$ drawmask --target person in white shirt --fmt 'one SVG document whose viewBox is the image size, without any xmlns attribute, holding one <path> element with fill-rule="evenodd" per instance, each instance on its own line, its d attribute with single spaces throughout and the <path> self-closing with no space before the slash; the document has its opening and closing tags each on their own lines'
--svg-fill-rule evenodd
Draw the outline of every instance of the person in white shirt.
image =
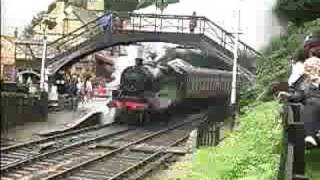
<svg viewBox="0 0 320 180">
<path fill-rule="evenodd" d="M 93 88 L 92 83 L 90 78 L 86 81 L 85 85 L 87 97 L 88 101 L 91 101 L 92 100 L 93 92 Z"/>
<path fill-rule="evenodd" d="M 288 83 L 289 87 L 293 86 L 293 85 L 304 73 L 304 63 L 305 59 L 304 52 L 303 48 L 299 48 L 296 52 L 294 57 L 295 61 L 293 65 L 292 66 L 291 74 L 288 80 Z"/>
</svg>

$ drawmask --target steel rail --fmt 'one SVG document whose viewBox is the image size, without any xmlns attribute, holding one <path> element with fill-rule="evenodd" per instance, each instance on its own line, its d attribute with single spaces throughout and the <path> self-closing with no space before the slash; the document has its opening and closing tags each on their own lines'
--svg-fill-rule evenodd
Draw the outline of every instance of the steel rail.
<svg viewBox="0 0 320 180">
<path fill-rule="evenodd" d="M 63 179 L 66 175 L 71 173 L 77 170 L 82 169 L 85 167 L 105 158 L 109 157 L 117 153 L 121 152 L 131 146 L 145 141 L 152 138 L 167 132 L 168 131 L 173 130 L 180 127 L 185 125 L 189 123 L 191 123 L 196 119 L 191 119 L 191 120 L 183 122 L 168 128 L 163 129 L 148 135 L 132 142 L 126 144 L 116 149 L 101 155 L 101 156 L 90 159 L 75 166 L 69 168 L 43 179 L 46 180 Z M 195 118 L 198 119 L 200 118 Z"/>
<path fill-rule="evenodd" d="M 186 135 L 167 146 L 160 149 L 156 152 L 152 154 L 148 157 L 139 162 L 140 163 L 135 164 L 123 171 L 122 171 L 110 178 L 104 179 L 107 180 L 115 180 L 121 178 L 127 173 L 128 173 L 141 166 L 151 160 L 157 157 L 163 153 L 166 154 L 165 151 L 169 148 L 185 140 L 189 137 L 189 133 L 188 135 Z M 150 168 L 149 172 L 151 170 Z"/>
<path fill-rule="evenodd" d="M 7 151 L 14 150 L 14 149 L 29 145 L 33 145 L 43 143 L 47 141 L 52 141 L 59 138 L 64 138 L 64 137 L 73 135 L 78 134 L 85 132 L 87 132 L 93 130 L 101 129 L 115 124 L 107 124 L 105 125 L 97 125 L 89 127 L 83 128 L 80 129 L 67 132 L 66 132 L 48 137 L 47 138 L 43 138 L 38 140 L 34 140 L 21 143 L 10 146 L 4 147 L 0 149 L 0 152 L 3 153 Z"/>
<path fill-rule="evenodd" d="M 73 148 L 95 141 L 106 138 L 110 138 L 116 135 L 124 133 L 130 131 L 128 130 L 132 130 L 130 128 L 126 128 L 112 133 L 108 133 L 83 141 L 73 144 L 60 148 L 59 149 L 50 151 L 46 153 L 37 155 L 33 157 L 28 158 L 18 162 L 10 164 L 7 166 L 1 167 L 1 173 L 7 171 L 9 171 L 13 169 L 18 168 L 26 164 L 39 159 L 62 152 L 71 148 Z"/>
</svg>

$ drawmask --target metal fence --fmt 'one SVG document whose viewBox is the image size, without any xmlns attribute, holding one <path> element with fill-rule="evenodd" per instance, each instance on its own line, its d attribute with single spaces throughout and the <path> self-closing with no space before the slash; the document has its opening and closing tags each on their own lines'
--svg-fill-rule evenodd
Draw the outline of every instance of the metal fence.
<svg viewBox="0 0 320 180">
<path fill-rule="evenodd" d="M 279 172 L 278 177 L 279 180 L 305 180 L 309 179 L 304 176 L 305 172 L 305 161 L 304 156 L 305 154 L 304 134 L 304 124 L 301 120 L 301 113 L 303 106 L 299 103 L 287 103 L 283 105 L 282 117 L 284 126 L 283 142 L 283 150 L 281 155 L 281 159 Z"/>
</svg>

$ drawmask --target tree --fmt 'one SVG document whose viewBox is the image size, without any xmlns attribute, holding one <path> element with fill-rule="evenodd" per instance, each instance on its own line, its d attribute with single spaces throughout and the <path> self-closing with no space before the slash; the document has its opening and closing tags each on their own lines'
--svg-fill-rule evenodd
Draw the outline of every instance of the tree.
<svg viewBox="0 0 320 180">
<path fill-rule="evenodd" d="M 275 12 L 280 19 L 285 19 L 299 25 L 300 24 L 320 18 L 320 1 L 318 0 L 294 0 L 296 1 L 290 0 L 278 0 L 276 5 L 274 9 Z"/>
<path fill-rule="evenodd" d="M 48 13 L 45 11 L 40 11 L 40 12 L 36 14 L 33 18 L 31 22 L 32 27 L 36 26 L 38 24 L 42 21 L 43 17 Z"/>
<path fill-rule="evenodd" d="M 139 3 L 137 7 L 139 9 L 147 7 L 151 5 L 155 4 L 157 8 L 159 8 L 161 10 L 161 14 L 165 8 L 170 4 L 177 3 L 180 1 L 178 0 L 142 0 L 140 1 L 139 2 Z"/>
<path fill-rule="evenodd" d="M 87 1 L 89 0 L 65 0 L 66 3 L 77 7 L 87 8 Z"/>
<path fill-rule="evenodd" d="M 46 11 L 41 11 L 35 15 L 32 19 L 31 23 L 26 26 L 23 31 L 22 35 L 23 37 L 28 39 L 32 38 L 34 34 L 34 29 L 33 31 L 34 26 L 35 26 L 42 21 L 43 18 L 46 13 Z"/>
</svg>

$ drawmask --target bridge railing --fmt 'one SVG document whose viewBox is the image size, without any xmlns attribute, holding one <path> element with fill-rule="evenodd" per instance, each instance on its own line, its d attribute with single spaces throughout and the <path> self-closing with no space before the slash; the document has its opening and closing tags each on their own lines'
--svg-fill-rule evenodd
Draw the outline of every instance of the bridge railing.
<svg viewBox="0 0 320 180">
<path fill-rule="evenodd" d="M 88 40 L 93 37 L 100 32 L 103 32 L 102 27 L 99 26 L 98 21 L 104 16 L 101 16 L 97 18 L 78 28 L 62 37 L 57 39 L 49 44 L 49 46 L 54 48 L 61 52 L 62 53 L 66 51 L 68 51 L 72 48 L 78 46 Z"/>
<path fill-rule="evenodd" d="M 16 59 L 29 60 L 40 59 L 42 58 L 43 48 L 43 42 L 41 41 L 17 41 L 15 44 L 15 53 Z M 47 58 L 52 58 L 56 55 L 58 54 L 57 50 L 53 48 L 49 47 L 47 49 Z"/>
<path fill-rule="evenodd" d="M 198 34 L 203 34 L 207 36 L 218 44 L 232 52 L 234 47 L 235 38 L 233 34 L 227 31 L 220 26 L 213 22 L 207 18 L 202 16 L 198 16 L 194 17 L 193 16 L 171 15 L 144 14 L 140 14 L 130 13 L 130 20 L 127 27 L 126 26 L 127 30 L 140 31 L 164 32 L 185 33 L 190 33 L 190 23 L 194 18 L 197 22 L 197 26 L 195 28 L 193 33 Z M 239 47 L 239 52 L 245 52 L 253 56 L 260 56 L 262 55 L 251 47 L 240 40 Z"/>
<path fill-rule="evenodd" d="M 308 179 L 304 176 L 305 172 L 305 162 L 304 155 L 305 157 L 304 134 L 304 124 L 301 118 L 302 105 L 299 103 L 288 103 L 283 105 L 283 112 L 282 117 L 284 125 L 283 144 L 283 151 L 281 155 L 281 161 L 279 174 L 278 179 L 281 180 L 306 180 Z"/>
<path fill-rule="evenodd" d="M 181 33 L 191 33 L 200 34 L 212 44 L 218 44 L 217 49 L 229 58 L 233 58 L 234 37 L 233 35 L 205 17 L 200 16 L 192 17 L 194 16 L 171 15 L 143 14 L 130 13 L 128 17 L 126 17 L 121 29 L 113 28 L 113 31 L 120 31 L 121 33 L 132 32 L 142 32 Z M 105 33 L 99 22 L 105 16 L 101 16 L 91 21 L 85 25 L 62 37 L 49 44 L 49 47 L 58 49 L 59 53 L 54 59 L 48 60 L 47 64 L 52 64 L 55 60 L 60 58 L 77 50 L 80 46 L 84 46 L 85 44 L 90 43 L 89 39 L 96 37 L 99 33 Z M 239 49 L 239 54 L 243 53 L 254 56 L 259 56 L 260 54 L 252 48 L 241 41 L 240 40 Z M 196 19 L 197 25 L 192 33 L 190 32 L 190 23 L 192 19 Z"/>
</svg>

